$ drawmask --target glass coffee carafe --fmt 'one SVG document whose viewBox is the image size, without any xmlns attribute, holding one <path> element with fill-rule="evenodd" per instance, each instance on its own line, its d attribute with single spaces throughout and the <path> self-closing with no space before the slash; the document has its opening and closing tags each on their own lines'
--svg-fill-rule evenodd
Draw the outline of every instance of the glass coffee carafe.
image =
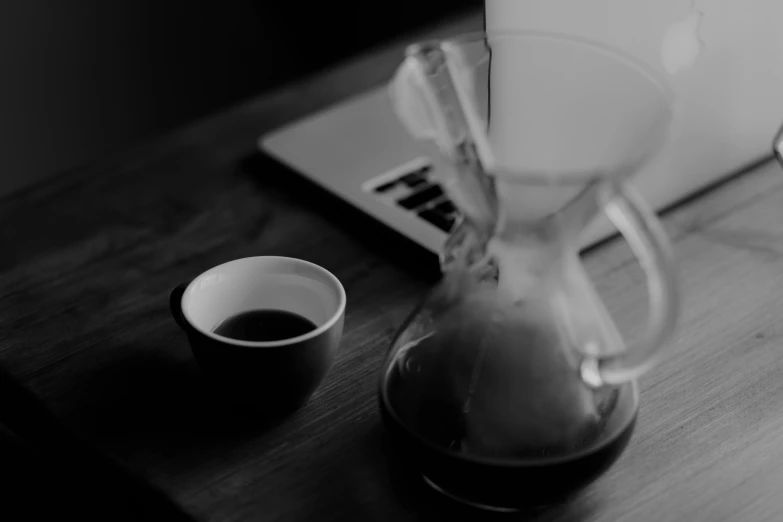
<svg viewBox="0 0 783 522">
<path fill-rule="evenodd" d="M 456 499 L 485 509 L 506 510 L 543 505 L 568 497 L 602 473 L 622 452 L 631 435 L 638 407 L 637 378 L 656 363 L 675 326 L 679 301 L 671 249 L 659 222 L 624 182 L 655 155 L 665 142 L 672 117 L 672 93 L 656 72 L 616 49 L 568 36 L 527 32 L 500 32 L 411 45 L 391 84 L 392 103 L 408 132 L 434 146 L 451 167 L 440 180 L 460 210 L 460 221 L 447 240 L 441 254 L 442 280 L 410 315 L 395 336 L 381 373 L 380 410 L 400 454 L 433 488 Z M 603 212 L 627 240 L 647 274 L 649 293 L 649 323 L 639 339 L 627 345 L 585 272 L 578 253 L 585 229 Z"/>
</svg>

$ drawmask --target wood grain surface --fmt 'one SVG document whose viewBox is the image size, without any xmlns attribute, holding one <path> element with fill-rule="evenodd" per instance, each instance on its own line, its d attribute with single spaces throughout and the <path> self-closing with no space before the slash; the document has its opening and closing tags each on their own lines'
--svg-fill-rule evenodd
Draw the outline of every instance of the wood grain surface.
<svg viewBox="0 0 783 522">
<path fill-rule="evenodd" d="M 380 363 L 396 327 L 433 281 L 432 260 L 408 243 L 379 230 L 252 151 L 258 135 L 286 121 L 388 79 L 401 54 L 402 42 L 306 82 L 262 97 L 156 141 L 86 167 L 0 201 L 0 364 L 28 388 L 68 431 L 166 495 L 189 516 L 200 521 L 489 519 L 430 495 L 397 471 L 385 445 L 375 398 Z M 664 362 L 644 378 L 638 428 L 621 461 L 574 502 L 537 513 L 504 518 L 516 520 L 614 522 L 625 521 L 780 521 L 783 511 L 783 171 L 770 162 L 731 179 L 668 213 L 664 223 L 678 250 L 685 303 L 679 329 Z M 214 265 L 238 257 L 266 254 L 300 257 L 324 266 L 341 280 L 349 296 L 345 332 L 338 358 L 322 386 L 304 408 L 282 422 L 267 422 L 247 412 L 228 411 L 212 396 L 191 356 L 186 340 L 168 314 L 170 288 Z M 623 242 L 614 240 L 586 253 L 585 264 L 623 332 L 632 337 L 646 315 L 645 278 Z M 466 19 L 439 29 L 448 34 L 477 27 L 478 19 Z"/>
</svg>

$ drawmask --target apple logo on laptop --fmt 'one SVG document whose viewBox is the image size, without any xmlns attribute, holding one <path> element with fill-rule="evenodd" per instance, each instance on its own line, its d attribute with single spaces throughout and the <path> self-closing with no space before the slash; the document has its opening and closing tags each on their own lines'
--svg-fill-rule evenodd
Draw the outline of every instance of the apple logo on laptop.
<svg viewBox="0 0 783 522">
<path fill-rule="evenodd" d="M 669 74 L 674 75 L 693 66 L 699 55 L 703 45 L 699 32 L 704 14 L 700 11 L 694 10 L 683 18 L 672 23 L 664 35 L 662 42 L 662 59 L 664 67 Z"/>
</svg>

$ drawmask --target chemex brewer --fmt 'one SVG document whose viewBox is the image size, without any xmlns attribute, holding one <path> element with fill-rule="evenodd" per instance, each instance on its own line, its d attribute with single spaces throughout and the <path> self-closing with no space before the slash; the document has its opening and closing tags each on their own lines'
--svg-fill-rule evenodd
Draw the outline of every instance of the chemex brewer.
<svg viewBox="0 0 783 522">
<path fill-rule="evenodd" d="M 443 278 L 399 328 L 382 369 L 379 394 L 382 414 L 400 452 L 432 487 L 456 499 L 485 509 L 506 510 L 546 504 L 567 497 L 600 475 L 620 455 L 630 437 L 638 408 L 637 378 L 657 362 L 674 329 L 680 307 L 671 247 L 657 219 L 624 183 L 659 151 L 665 142 L 672 117 L 673 96 L 665 81 L 647 66 L 615 48 L 565 35 L 528 32 L 491 32 L 411 45 L 391 84 L 392 103 L 403 124 L 416 137 L 436 147 L 453 167 L 442 182 L 464 216 L 445 244 L 441 258 Z M 650 321 L 640 338 L 626 344 L 580 262 L 579 235 L 603 211 L 629 242 L 648 277 Z"/>
</svg>

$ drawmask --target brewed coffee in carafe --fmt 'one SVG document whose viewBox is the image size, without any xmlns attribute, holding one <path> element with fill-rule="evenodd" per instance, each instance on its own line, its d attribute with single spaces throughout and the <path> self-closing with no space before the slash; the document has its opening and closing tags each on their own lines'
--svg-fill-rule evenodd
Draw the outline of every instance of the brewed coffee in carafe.
<svg viewBox="0 0 783 522">
<path fill-rule="evenodd" d="M 566 36 L 520 32 L 484 34 L 411 46 L 391 85 L 392 100 L 400 119 L 414 136 L 432 142 L 453 168 L 442 181 L 461 211 L 462 219 L 445 243 L 441 258 L 443 278 L 406 320 L 393 341 L 381 375 L 380 408 L 397 445 L 434 488 L 460 500 L 493 510 L 547 502 L 573 492 L 594 478 L 618 456 L 630 436 L 638 404 L 635 379 L 655 363 L 675 323 L 678 299 L 669 245 L 656 218 L 623 182 L 647 162 L 663 143 L 672 114 L 669 90 L 657 75 L 621 52 Z M 651 321 L 637 344 L 627 346 L 586 274 L 579 257 L 579 236 L 602 210 L 625 236 L 648 274 Z"/>
</svg>

